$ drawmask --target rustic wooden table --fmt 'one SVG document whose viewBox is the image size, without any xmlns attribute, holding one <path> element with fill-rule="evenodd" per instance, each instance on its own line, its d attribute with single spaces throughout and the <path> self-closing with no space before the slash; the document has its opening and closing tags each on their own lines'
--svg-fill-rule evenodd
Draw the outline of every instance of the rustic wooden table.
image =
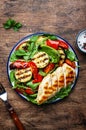
<svg viewBox="0 0 86 130">
<path fill-rule="evenodd" d="M 0 82 L 2 82 L 6 89 L 8 93 L 8 97 L 9 101 L 15 109 L 20 119 L 24 125 L 26 129 L 27 130 L 86 130 L 86 67 L 86 55 L 79 52 L 76 46 L 75 47 L 76 36 L 79 31 L 86 28 L 86 0 L 1 0 L 0 3 Z M 58 103 L 53 104 L 44 106 L 38 106 L 34 105 L 31 103 L 24 100 L 13 91 L 9 83 L 6 70 L 6 65 L 9 53 L 17 41 L 19 41 L 22 37 L 35 32 L 49 32 L 57 34 L 66 39 L 72 45 L 76 52 L 79 59 L 80 65 L 80 72 L 79 76 L 78 81 L 74 89 L 67 99 L 65 99 Z M 7 111 L 4 104 L 1 100 L 0 103 L 0 130 L 16 130 L 16 128 Z M 17 32 L 15 32 L 11 29 L 6 31 L 3 27 L 3 23 L 9 18 L 11 18 L 23 24 L 23 27 Z"/>
</svg>

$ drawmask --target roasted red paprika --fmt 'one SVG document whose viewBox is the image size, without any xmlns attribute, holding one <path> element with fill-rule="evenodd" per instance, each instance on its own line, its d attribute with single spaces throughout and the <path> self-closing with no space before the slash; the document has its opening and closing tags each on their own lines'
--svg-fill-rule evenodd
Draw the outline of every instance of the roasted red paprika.
<svg viewBox="0 0 86 130">
<path fill-rule="evenodd" d="M 52 40 L 48 39 L 46 42 L 47 45 L 57 50 L 59 46 L 60 47 L 61 47 L 65 49 L 68 49 L 68 44 L 65 42 L 61 40 Z"/>
<path fill-rule="evenodd" d="M 25 92 L 30 95 L 35 93 L 33 91 L 32 89 L 28 87 L 26 90 L 25 88 Z"/>
<path fill-rule="evenodd" d="M 59 40 L 58 39 L 59 43 L 59 47 L 61 47 L 65 49 L 68 49 L 69 48 L 67 43 L 63 41 Z"/>
<path fill-rule="evenodd" d="M 58 49 L 59 42 L 56 40 L 52 40 L 48 39 L 46 42 L 47 45 L 55 49 Z"/>
<path fill-rule="evenodd" d="M 33 81 L 33 83 L 41 82 L 43 78 L 40 74 L 37 74 Z"/>
</svg>

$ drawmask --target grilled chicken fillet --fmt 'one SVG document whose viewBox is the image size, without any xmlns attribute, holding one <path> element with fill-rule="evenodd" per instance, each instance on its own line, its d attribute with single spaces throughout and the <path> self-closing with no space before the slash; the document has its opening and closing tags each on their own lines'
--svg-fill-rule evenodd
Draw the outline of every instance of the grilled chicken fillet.
<svg viewBox="0 0 86 130">
<path fill-rule="evenodd" d="M 75 70 L 71 67 L 65 63 L 64 63 L 62 67 L 58 67 L 52 74 L 49 74 L 45 77 L 44 78 L 39 86 L 38 91 L 37 99 L 36 99 L 38 104 L 42 104 L 43 103 L 55 95 L 61 88 L 66 87 L 74 81 L 75 77 Z"/>
<path fill-rule="evenodd" d="M 65 77 L 64 83 L 65 81 L 65 87 L 70 84 L 74 81 L 76 73 L 75 75 L 75 69 L 68 65 L 69 64 L 64 63 L 62 67 L 64 74 L 64 79 Z"/>
</svg>

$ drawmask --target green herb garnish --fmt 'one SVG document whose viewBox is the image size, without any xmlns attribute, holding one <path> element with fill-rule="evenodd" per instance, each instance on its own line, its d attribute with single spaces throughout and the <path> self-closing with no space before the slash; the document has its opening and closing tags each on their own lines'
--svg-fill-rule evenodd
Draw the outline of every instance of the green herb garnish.
<svg viewBox="0 0 86 130">
<path fill-rule="evenodd" d="M 14 20 L 9 18 L 3 25 L 3 26 L 5 29 L 9 29 L 13 28 L 14 31 L 18 31 L 22 26 L 22 24 L 18 22 L 17 22 Z"/>
</svg>

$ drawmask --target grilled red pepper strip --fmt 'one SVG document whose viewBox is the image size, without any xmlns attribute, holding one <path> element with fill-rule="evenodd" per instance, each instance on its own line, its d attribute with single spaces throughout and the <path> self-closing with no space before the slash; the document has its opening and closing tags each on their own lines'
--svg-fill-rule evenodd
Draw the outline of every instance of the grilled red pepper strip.
<svg viewBox="0 0 86 130">
<path fill-rule="evenodd" d="M 31 69 L 34 79 L 37 77 L 38 71 L 36 64 L 34 62 L 30 61 L 29 63 L 28 61 L 28 66 L 32 68 Z"/>
<path fill-rule="evenodd" d="M 33 91 L 32 89 L 28 87 L 26 90 L 25 88 L 25 92 L 30 95 L 35 93 Z"/>
<path fill-rule="evenodd" d="M 44 69 L 45 74 L 46 73 L 50 73 L 49 72 L 54 69 L 55 65 L 54 63 L 49 63 Z"/>
<path fill-rule="evenodd" d="M 61 47 L 65 49 L 68 49 L 68 47 L 67 43 L 61 40 L 52 40 L 48 39 L 46 42 L 47 45 L 57 50 L 59 46 L 60 47 Z"/>
<path fill-rule="evenodd" d="M 17 69 L 15 68 L 20 69 L 28 68 L 29 67 L 28 62 L 23 61 L 19 60 L 17 60 L 11 64 L 10 65 L 10 69 Z"/>
<path fill-rule="evenodd" d="M 69 48 L 67 43 L 63 41 L 59 40 L 58 39 L 59 43 L 59 47 L 61 47 L 65 49 L 68 49 Z"/>
<path fill-rule="evenodd" d="M 76 66 L 74 61 L 69 61 L 71 60 L 67 59 L 64 61 L 73 68 L 77 67 Z"/>
<path fill-rule="evenodd" d="M 46 42 L 47 45 L 55 49 L 58 49 L 59 43 L 57 40 L 52 40 L 48 39 Z"/>
<path fill-rule="evenodd" d="M 37 74 L 33 81 L 33 83 L 41 82 L 43 78 L 40 74 Z"/>
<path fill-rule="evenodd" d="M 35 93 L 33 91 L 32 89 L 28 87 L 27 89 L 19 88 L 14 89 L 17 90 L 15 91 L 21 94 L 22 94 L 26 93 L 30 95 Z"/>
<path fill-rule="evenodd" d="M 16 92 L 23 94 L 25 91 L 23 88 L 16 88 L 16 90 L 15 88 Z"/>
<path fill-rule="evenodd" d="M 41 82 L 43 78 L 39 73 L 38 75 L 38 70 L 36 64 L 34 62 L 30 61 L 29 63 L 28 61 L 28 64 L 31 68 L 34 80 L 33 79 L 33 83 Z"/>
</svg>

